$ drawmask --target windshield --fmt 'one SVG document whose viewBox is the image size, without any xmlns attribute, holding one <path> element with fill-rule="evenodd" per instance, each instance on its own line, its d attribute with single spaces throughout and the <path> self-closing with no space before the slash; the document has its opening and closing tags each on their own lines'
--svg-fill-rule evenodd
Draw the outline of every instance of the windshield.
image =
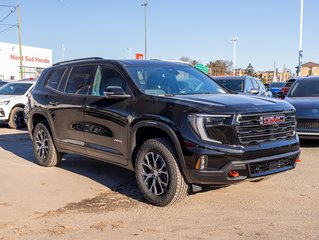
<svg viewBox="0 0 319 240">
<path fill-rule="evenodd" d="M 239 80 L 235 79 L 236 80 L 230 79 L 214 79 L 223 86 L 226 87 L 226 88 L 236 92 L 243 92 L 244 90 L 244 82 L 243 80 Z"/>
<path fill-rule="evenodd" d="M 148 65 L 132 66 L 128 66 L 127 69 L 132 78 L 140 90 L 146 94 L 153 95 L 175 95 L 198 94 L 215 94 L 226 93 L 223 89 L 210 78 L 196 69 L 190 66 L 186 65 L 169 65 L 159 64 L 157 65 Z"/>
<path fill-rule="evenodd" d="M 273 88 L 280 88 L 285 86 L 286 84 L 286 82 L 274 82 L 270 84 L 270 87 Z"/>
<path fill-rule="evenodd" d="M 0 88 L 0 95 L 24 95 L 27 91 L 32 85 L 32 83 L 9 83 L 1 87 Z"/>
<path fill-rule="evenodd" d="M 291 90 L 288 95 L 290 97 L 319 97 L 319 81 L 315 81 L 307 80 L 304 81 L 300 80 L 293 85 Z"/>
</svg>

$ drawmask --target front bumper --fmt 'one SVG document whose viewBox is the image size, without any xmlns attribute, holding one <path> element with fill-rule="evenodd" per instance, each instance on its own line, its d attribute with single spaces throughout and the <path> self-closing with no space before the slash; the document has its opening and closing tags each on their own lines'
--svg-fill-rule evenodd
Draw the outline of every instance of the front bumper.
<svg viewBox="0 0 319 240">
<path fill-rule="evenodd" d="M 187 179 L 189 183 L 198 184 L 221 185 L 228 185 L 239 182 L 245 180 L 257 178 L 277 173 L 282 172 L 295 168 L 297 160 L 300 154 L 300 150 L 294 152 L 260 158 L 241 161 L 235 160 L 230 162 L 220 169 L 216 170 L 202 170 L 188 169 L 185 174 Z M 237 171 L 240 175 L 237 177 L 233 177 L 229 176 L 229 172 L 233 170 Z"/>
</svg>

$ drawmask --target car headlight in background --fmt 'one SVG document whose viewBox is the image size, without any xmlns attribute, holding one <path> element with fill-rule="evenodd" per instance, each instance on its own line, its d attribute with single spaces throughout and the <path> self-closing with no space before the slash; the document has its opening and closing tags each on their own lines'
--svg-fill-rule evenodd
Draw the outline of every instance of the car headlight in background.
<svg viewBox="0 0 319 240">
<path fill-rule="evenodd" d="M 0 101 L 0 105 L 5 105 L 9 104 L 10 100 L 6 100 L 8 101 Z"/>
<path fill-rule="evenodd" d="M 191 114 L 188 118 L 189 122 L 193 129 L 202 140 L 210 142 L 218 143 L 222 144 L 223 143 L 229 143 L 229 140 L 227 136 L 228 134 L 227 133 L 229 130 L 232 131 L 232 127 L 231 127 L 233 119 L 233 115 L 217 115 L 195 114 Z"/>
</svg>

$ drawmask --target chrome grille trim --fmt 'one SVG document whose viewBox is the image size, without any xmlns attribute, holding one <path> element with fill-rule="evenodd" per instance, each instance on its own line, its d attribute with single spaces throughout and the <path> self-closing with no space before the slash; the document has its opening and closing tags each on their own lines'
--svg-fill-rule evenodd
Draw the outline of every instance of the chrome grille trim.
<svg viewBox="0 0 319 240">
<path fill-rule="evenodd" d="M 244 114 L 237 117 L 236 131 L 240 144 L 245 145 L 254 145 L 262 143 L 267 142 L 282 140 L 289 140 L 295 136 L 296 124 L 296 119 L 294 111 L 285 111 L 283 112 L 271 112 L 255 114 Z M 277 124 L 264 126 L 260 124 L 260 117 L 274 116 L 272 115 L 285 115 L 285 122 Z"/>
</svg>

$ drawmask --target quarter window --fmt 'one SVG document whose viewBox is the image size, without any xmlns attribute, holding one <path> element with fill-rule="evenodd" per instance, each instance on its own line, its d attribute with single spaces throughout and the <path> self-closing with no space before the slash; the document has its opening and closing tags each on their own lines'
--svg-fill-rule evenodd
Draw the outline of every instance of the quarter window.
<svg viewBox="0 0 319 240">
<path fill-rule="evenodd" d="M 82 66 L 74 67 L 71 72 L 70 76 L 67 82 L 65 90 L 66 93 L 76 94 L 80 94 L 84 95 L 88 94 L 88 93 L 91 88 L 93 82 L 96 69 L 96 66 Z"/>
</svg>

